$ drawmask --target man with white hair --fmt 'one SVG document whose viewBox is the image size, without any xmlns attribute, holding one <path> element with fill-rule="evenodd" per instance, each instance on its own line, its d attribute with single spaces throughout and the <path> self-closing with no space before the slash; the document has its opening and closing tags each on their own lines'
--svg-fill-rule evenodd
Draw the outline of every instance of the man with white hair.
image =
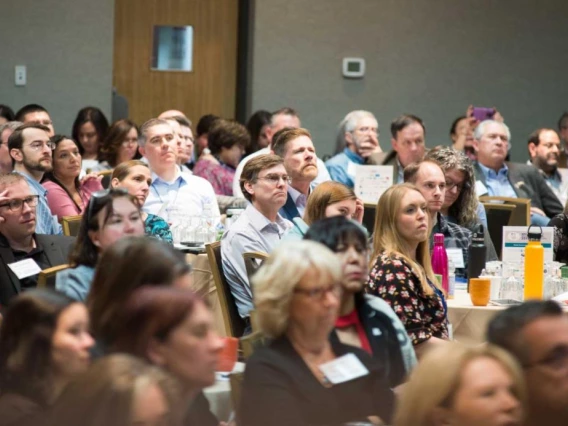
<svg viewBox="0 0 568 426">
<path fill-rule="evenodd" d="M 474 169 L 476 177 L 476 192 L 478 196 L 486 195 L 516 198 L 527 198 L 531 200 L 531 223 L 537 225 L 544 226 L 548 225 L 549 219 L 562 212 L 563 207 L 544 179 L 534 167 L 524 164 L 505 162 L 508 150 L 508 146 L 511 136 L 509 128 L 505 123 L 493 120 L 485 120 L 475 128 L 473 145 L 478 159 L 474 164 Z"/>
<path fill-rule="evenodd" d="M 343 138 L 345 147 L 342 152 L 337 154 L 325 163 L 332 180 L 342 183 L 352 188 L 354 184 L 356 165 L 360 165 L 365 164 L 367 160 L 373 153 L 382 151 L 379 145 L 378 136 L 378 123 L 374 115 L 370 112 L 362 110 L 356 110 L 347 114 L 340 124 L 338 132 L 338 139 Z"/>
<path fill-rule="evenodd" d="M 12 159 L 9 152 L 8 145 L 8 140 L 11 134 L 19 127 L 24 123 L 17 121 L 10 121 L 0 126 L 0 173 L 10 173 L 13 169 Z"/>
</svg>

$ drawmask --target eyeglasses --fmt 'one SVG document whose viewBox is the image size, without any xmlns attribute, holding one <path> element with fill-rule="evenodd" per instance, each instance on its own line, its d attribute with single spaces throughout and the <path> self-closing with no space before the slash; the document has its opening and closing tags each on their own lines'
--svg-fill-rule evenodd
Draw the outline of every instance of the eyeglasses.
<svg viewBox="0 0 568 426">
<path fill-rule="evenodd" d="M 258 180 L 265 180 L 271 184 L 274 185 L 278 185 L 281 179 L 287 184 L 291 184 L 291 180 L 288 175 L 281 175 L 271 174 L 264 177 L 259 177 Z"/>
<path fill-rule="evenodd" d="M 50 150 L 54 150 L 56 146 L 54 142 L 49 141 L 45 142 L 37 141 L 28 145 L 32 150 L 37 151 L 41 150 L 44 146 L 48 147 Z"/>
<path fill-rule="evenodd" d="M 378 136 L 379 135 L 379 131 L 377 128 L 373 127 L 361 127 L 354 130 L 361 132 L 362 133 L 370 133 L 374 134 Z"/>
<path fill-rule="evenodd" d="M 99 191 L 92 194 L 88 204 L 87 213 L 87 224 L 92 218 L 93 212 L 97 204 L 103 204 L 104 199 L 109 196 L 114 194 L 121 195 L 128 195 L 128 190 L 124 188 L 118 188 L 112 188 Z"/>
<path fill-rule="evenodd" d="M 468 189 L 470 186 L 469 182 L 456 183 L 452 181 L 447 180 L 446 183 L 446 189 L 447 191 L 451 191 L 453 188 L 457 188 L 457 191 L 460 192 L 465 188 Z"/>
<path fill-rule="evenodd" d="M 21 209 L 24 203 L 28 205 L 30 207 L 36 207 L 38 203 L 39 197 L 38 195 L 33 195 L 27 197 L 23 199 L 14 199 L 8 202 L 1 205 L 0 206 L 1 207 L 7 207 L 12 211 L 17 211 Z"/>
<path fill-rule="evenodd" d="M 336 296 L 340 294 L 341 288 L 339 284 L 333 284 L 327 287 L 319 287 L 311 289 L 306 289 L 298 287 L 294 289 L 294 293 L 300 294 L 304 295 L 313 300 L 322 300 L 325 296 L 327 294 L 331 292 Z"/>
<path fill-rule="evenodd" d="M 554 370 L 559 370 L 568 368 L 568 347 L 563 345 L 554 348 L 550 354 L 544 358 L 540 360 L 533 363 L 525 364 L 523 366 L 525 369 L 532 368 L 536 366 L 544 366 Z"/>
</svg>

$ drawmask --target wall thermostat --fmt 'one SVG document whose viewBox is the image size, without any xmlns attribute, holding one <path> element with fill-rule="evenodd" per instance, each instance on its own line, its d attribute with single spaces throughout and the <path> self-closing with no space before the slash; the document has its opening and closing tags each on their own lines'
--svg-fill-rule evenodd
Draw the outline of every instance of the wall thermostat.
<svg viewBox="0 0 568 426">
<path fill-rule="evenodd" d="M 361 58 L 347 57 L 343 59 L 343 76 L 347 78 L 363 78 L 365 73 L 365 59 Z"/>
</svg>

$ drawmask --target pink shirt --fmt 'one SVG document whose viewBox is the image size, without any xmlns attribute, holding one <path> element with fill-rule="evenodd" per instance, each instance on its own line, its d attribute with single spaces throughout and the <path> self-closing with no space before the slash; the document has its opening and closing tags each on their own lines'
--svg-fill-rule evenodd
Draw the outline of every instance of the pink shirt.
<svg viewBox="0 0 568 426">
<path fill-rule="evenodd" d="M 96 179 L 89 179 L 83 184 L 82 184 L 79 191 L 82 201 L 78 209 L 74 202 L 63 188 L 57 184 L 51 181 L 46 181 L 41 184 L 47 191 L 47 201 L 52 214 L 57 216 L 60 221 L 63 216 L 72 216 L 82 214 L 89 202 L 92 193 L 103 189 L 101 182 Z"/>
<path fill-rule="evenodd" d="M 235 170 L 226 165 L 218 164 L 208 160 L 200 159 L 196 164 L 193 170 L 194 175 L 205 179 L 209 181 L 213 187 L 215 194 L 220 195 L 233 196 L 233 190 L 232 186 L 235 173 Z"/>
</svg>

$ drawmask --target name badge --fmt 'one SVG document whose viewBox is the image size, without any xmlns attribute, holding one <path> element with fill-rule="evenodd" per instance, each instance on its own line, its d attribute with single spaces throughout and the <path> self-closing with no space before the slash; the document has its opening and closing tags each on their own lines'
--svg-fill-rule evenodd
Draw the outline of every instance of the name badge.
<svg viewBox="0 0 568 426">
<path fill-rule="evenodd" d="M 465 268 L 465 264 L 464 260 L 463 251 L 461 248 L 447 248 L 446 250 L 448 257 L 452 262 L 455 268 Z"/>
<path fill-rule="evenodd" d="M 342 356 L 332 361 L 320 365 L 319 368 L 329 381 L 333 384 L 337 384 L 345 382 L 368 375 L 369 371 L 353 353 L 350 353 Z"/>
<path fill-rule="evenodd" d="M 33 259 L 29 258 L 24 260 L 8 264 L 9 267 L 19 280 L 35 275 L 39 274 L 41 272 L 41 268 Z"/>
</svg>

